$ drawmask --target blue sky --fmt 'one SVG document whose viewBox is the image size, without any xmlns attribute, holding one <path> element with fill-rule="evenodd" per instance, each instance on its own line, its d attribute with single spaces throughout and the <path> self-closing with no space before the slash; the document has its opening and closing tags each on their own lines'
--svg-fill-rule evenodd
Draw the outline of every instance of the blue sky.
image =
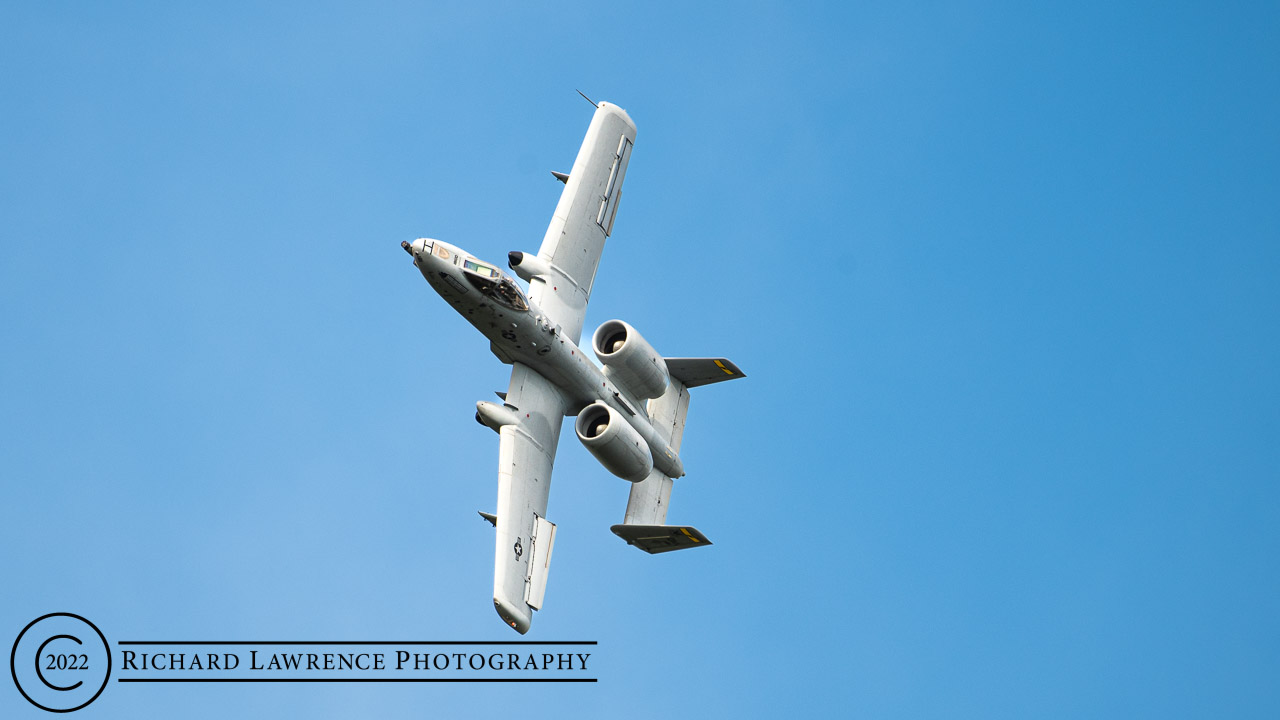
<svg viewBox="0 0 1280 720">
<path fill-rule="evenodd" d="M 560 526 L 546 608 L 535 617 L 534 639 L 597 639 L 595 686 L 111 686 L 83 716 L 448 716 L 505 710 L 569 717 L 733 717 L 798 712 L 859 717 L 1270 717 L 1280 711 L 1280 349 L 1275 322 L 1280 306 L 1280 13 L 1273 4 L 939 3 L 436 5 L 416 3 L 10 4 L 0 11 L 0 309 L 1 635 L 12 637 L 35 616 L 61 609 L 89 616 L 110 638 L 514 639 L 490 608 L 492 532 L 474 513 L 494 506 L 497 438 L 471 420 L 475 402 L 506 386 L 508 371 L 426 285 L 397 244 L 434 236 L 499 262 L 509 250 L 536 251 L 561 188 L 547 172 L 570 167 L 592 110 L 573 90 L 626 107 L 640 129 L 621 208 L 598 275 L 587 328 L 619 316 L 669 356 L 726 355 L 750 377 L 695 391 L 669 520 L 699 526 L 715 547 L 649 558 L 613 537 L 628 488 L 564 435 L 548 514 Z M 0 692 L 0 716 L 41 717 L 11 688 Z"/>
</svg>

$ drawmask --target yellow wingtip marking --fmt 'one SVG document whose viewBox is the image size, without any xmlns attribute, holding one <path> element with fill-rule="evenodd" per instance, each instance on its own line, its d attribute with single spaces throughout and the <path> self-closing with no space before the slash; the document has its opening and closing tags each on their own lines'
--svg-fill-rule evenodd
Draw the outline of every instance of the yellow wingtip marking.
<svg viewBox="0 0 1280 720">
<path fill-rule="evenodd" d="M 735 374 L 732 371 L 725 367 L 721 361 L 717 359 L 718 360 L 714 360 L 715 365 L 719 367 L 723 371 L 727 374 L 731 375 Z"/>
<path fill-rule="evenodd" d="M 687 529 L 682 527 L 680 528 L 681 532 L 696 543 L 700 543 L 700 540 L 689 533 Z"/>
</svg>

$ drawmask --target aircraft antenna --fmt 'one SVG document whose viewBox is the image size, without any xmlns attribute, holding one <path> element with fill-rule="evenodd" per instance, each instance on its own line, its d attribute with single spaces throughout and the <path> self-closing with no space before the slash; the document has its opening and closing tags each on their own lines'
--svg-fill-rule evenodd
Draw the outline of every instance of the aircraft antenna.
<svg viewBox="0 0 1280 720">
<path fill-rule="evenodd" d="M 580 95 L 595 107 L 598 109 L 599 107 L 597 103 L 593 101 L 583 93 L 579 90 L 577 90 L 578 94 Z"/>
</svg>

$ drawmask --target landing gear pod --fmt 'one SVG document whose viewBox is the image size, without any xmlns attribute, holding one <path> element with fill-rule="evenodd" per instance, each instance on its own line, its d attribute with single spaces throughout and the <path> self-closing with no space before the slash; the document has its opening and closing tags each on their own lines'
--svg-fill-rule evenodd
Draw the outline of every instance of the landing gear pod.
<svg viewBox="0 0 1280 720">
<path fill-rule="evenodd" d="M 500 433 L 502 426 L 511 425 L 517 425 L 519 421 L 517 416 L 510 407 L 486 401 L 478 401 L 477 406 L 476 421 Z"/>
</svg>

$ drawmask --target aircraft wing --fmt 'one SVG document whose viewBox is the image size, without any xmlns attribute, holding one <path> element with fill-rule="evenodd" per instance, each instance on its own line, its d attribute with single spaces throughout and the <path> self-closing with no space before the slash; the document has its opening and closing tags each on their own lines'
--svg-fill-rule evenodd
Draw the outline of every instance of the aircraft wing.
<svg viewBox="0 0 1280 720">
<path fill-rule="evenodd" d="M 520 419 L 517 424 L 501 426 L 500 439 L 498 497 L 496 513 L 496 537 L 494 593 L 495 608 L 506 623 L 522 634 L 529 630 L 533 610 L 541 607 L 556 527 L 545 519 L 556 448 L 567 404 L 560 391 L 547 379 L 521 363 L 515 363 L 505 401 Z"/>
<path fill-rule="evenodd" d="M 543 240 L 537 257 L 550 264 L 557 274 L 548 278 L 536 277 L 530 284 L 530 297 L 575 344 L 579 341 L 586 308 L 605 241 L 611 232 L 621 196 L 621 190 L 636 135 L 636 127 L 624 110 L 607 102 L 600 102 L 594 115 Z"/>
</svg>

